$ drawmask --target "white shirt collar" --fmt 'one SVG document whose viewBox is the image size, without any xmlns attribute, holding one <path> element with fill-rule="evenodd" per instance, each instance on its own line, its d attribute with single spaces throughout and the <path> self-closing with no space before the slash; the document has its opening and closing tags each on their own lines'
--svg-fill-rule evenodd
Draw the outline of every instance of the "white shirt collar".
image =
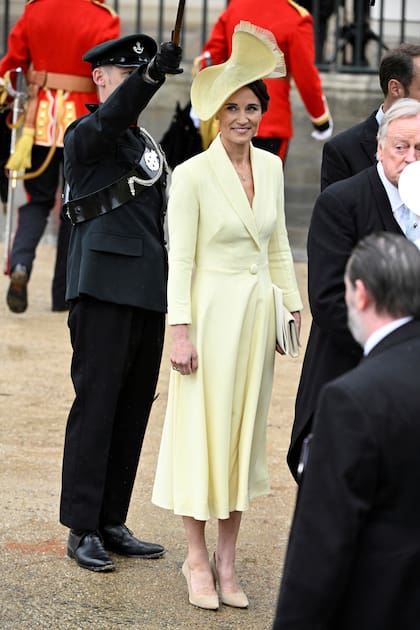
<svg viewBox="0 0 420 630">
<path fill-rule="evenodd" d="M 378 174 L 384 187 L 391 205 L 392 210 L 393 214 L 399 207 L 403 205 L 398 188 L 391 183 L 387 178 L 384 172 L 383 166 L 381 162 L 377 162 L 377 168 Z"/>
<path fill-rule="evenodd" d="M 380 125 L 383 118 L 384 117 L 383 104 L 381 104 L 376 114 L 376 120 L 378 124 L 378 126 Z"/>
<path fill-rule="evenodd" d="M 366 341 L 364 347 L 364 356 L 368 355 L 375 346 L 393 331 L 405 324 L 413 319 L 413 317 L 410 316 L 397 319 L 383 326 L 370 335 Z"/>
</svg>

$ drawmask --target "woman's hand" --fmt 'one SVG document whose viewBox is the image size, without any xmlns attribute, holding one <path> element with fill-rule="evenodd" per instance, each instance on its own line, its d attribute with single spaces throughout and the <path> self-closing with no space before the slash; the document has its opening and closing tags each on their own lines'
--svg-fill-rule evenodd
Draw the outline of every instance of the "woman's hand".
<svg viewBox="0 0 420 630">
<path fill-rule="evenodd" d="M 284 355 L 286 354 L 282 347 L 279 345 L 277 341 L 276 342 L 276 353 L 277 351 L 280 355 Z"/>
<path fill-rule="evenodd" d="M 298 334 L 299 335 L 300 335 L 301 327 L 301 312 L 299 311 L 295 311 L 291 313 L 295 320 L 297 328 Z M 278 343 L 276 340 L 276 351 L 281 355 L 283 355 L 287 354 L 285 352 Z"/>
<path fill-rule="evenodd" d="M 301 312 L 299 311 L 295 311 L 291 313 L 295 320 L 298 332 L 298 335 L 300 335 L 301 329 Z"/>
<path fill-rule="evenodd" d="M 198 358 L 196 350 L 189 337 L 187 324 L 170 325 L 171 341 L 170 361 L 173 369 L 183 375 L 191 374 L 197 370 L 198 366 Z"/>
</svg>

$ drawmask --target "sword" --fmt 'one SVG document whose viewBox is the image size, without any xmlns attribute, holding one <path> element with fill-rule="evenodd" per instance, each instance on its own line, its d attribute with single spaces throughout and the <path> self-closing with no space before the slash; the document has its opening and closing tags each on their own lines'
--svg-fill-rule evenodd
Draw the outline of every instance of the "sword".
<svg viewBox="0 0 420 630">
<path fill-rule="evenodd" d="M 9 272 L 9 260 L 11 248 L 11 243 L 13 231 L 13 207 L 14 195 L 17 183 L 17 171 L 10 171 L 9 176 L 7 204 L 5 222 L 3 271 L 6 276 Z M 12 86 L 8 87 L 9 93 L 14 97 L 12 113 L 12 128 L 10 150 L 10 154 L 14 153 L 17 136 L 17 123 L 20 116 L 24 110 L 24 101 L 26 97 L 24 90 L 24 76 L 22 68 L 18 67 L 14 72 L 16 73 L 16 91 Z"/>
<path fill-rule="evenodd" d="M 180 37 L 183 17 L 185 5 L 185 0 L 179 0 L 177 11 L 176 19 L 174 29 L 171 35 L 171 40 L 175 45 L 179 45 L 180 41 Z"/>
</svg>

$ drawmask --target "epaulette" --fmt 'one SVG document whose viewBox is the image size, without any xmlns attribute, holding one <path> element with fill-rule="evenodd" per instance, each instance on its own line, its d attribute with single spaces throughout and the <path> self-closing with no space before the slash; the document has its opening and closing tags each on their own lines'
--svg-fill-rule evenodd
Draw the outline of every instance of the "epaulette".
<svg viewBox="0 0 420 630">
<path fill-rule="evenodd" d="M 308 10 L 292 0 L 288 0 L 288 4 L 290 5 L 297 10 L 301 17 L 304 17 L 310 14 Z"/>
<path fill-rule="evenodd" d="M 104 9 L 109 11 L 112 16 L 116 17 L 117 15 L 116 11 L 114 9 L 100 1 L 101 0 L 91 0 L 92 3 Z"/>
<path fill-rule="evenodd" d="M 36 1 L 37 0 L 27 0 L 26 4 L 28 5 Z"/>
</svg>

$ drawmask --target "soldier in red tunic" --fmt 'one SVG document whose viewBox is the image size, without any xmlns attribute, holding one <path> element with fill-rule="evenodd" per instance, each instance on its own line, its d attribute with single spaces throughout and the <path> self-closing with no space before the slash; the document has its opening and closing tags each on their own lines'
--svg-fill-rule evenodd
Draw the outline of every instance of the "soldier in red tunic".
<svg viewBox="0 0 420 630">
<path fill-rule="evenodd" d="M 65 128 L 75 119 L 86 113 L 85 103 L 98 103 L 95 86 L 92 81 L 90 64 L 82 61 L 83 53 L 97 44 L 120 37 L 120 20 L 114 11 L 100 0 L 28 0 L 23 13 L 10 33 L 7 53 L 0 61 L 0 78 L 9 72 L 12 79 L 14 69 L 21 67 L 26 76 L 29 97 L 26 109 L 26 116 L 22 135 L 29 144 L 29 159 L 31 167 L 27 168 L 25 176 L 40 171 L 36 177 L 24 180 L 27 202 L 19 208 L 18 222 L 9 262 L 10 284 L 7 295 L 8 306 L 13 312 L 20 313 L 27 309 L 27 287 L 37 246 L 45 229 L 50 212 L 55 205 L 63 158 L 63 136 Z M 52 311 L 66 310 L 65 293 L 66 262 L 70 225 L 66 218 L 60 217 L 60 221 L 54 277 L 52 287 Z M 50 152 L 52 156 L 48 163 Z"/>
<path fill-rule="evenodd" d="M 275 36 L 277 44 L 284 54 L 288 75 L 283 79 L 265 79 L 270 97 L 269 111 L 263 116 L 254 144 L 278 154 L 285 161 L 288 146 L 292 133 L 292 114 L 290 100 L 290 82 L 293 78 L 313 125 L 312 136 L 320 140 L 330 137 L 332 130 L 332 122 L 325 97 L 323 93 L 321 81 L 315 62 L 313 19 L 307 10 L 291 0 L 231 0 L 227 8 L 219 17 L 201 54 L 202 66 L 222 63 L 230 57 L 232 36 L 235 27 L 242 19 L 271 31 Z"/>
</svg>

